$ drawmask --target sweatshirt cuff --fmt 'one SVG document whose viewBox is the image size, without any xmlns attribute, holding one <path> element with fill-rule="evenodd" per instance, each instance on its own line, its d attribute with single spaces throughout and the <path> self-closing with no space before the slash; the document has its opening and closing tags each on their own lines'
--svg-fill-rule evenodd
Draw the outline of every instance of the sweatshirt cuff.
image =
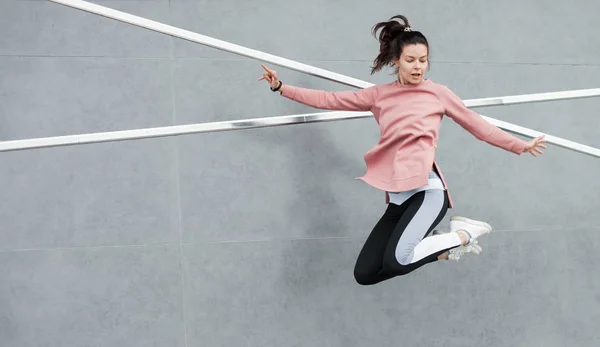
<svg viewBox="0 0 600 347">
<path fill-rule="evenodd" d="M 517 139 L 516 143 L 512 146 L 512 152 L 513 152 L 518 155 L 522 154 L 526 148 L 527 142 L 523 141 L 524 140 Z"/>
</svg>

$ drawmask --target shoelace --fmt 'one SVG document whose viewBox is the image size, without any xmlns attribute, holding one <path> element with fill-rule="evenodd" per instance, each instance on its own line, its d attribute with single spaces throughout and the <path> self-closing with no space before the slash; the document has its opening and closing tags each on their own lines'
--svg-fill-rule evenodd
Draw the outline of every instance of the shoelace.
<svg viewBox="0 0 600 347">
<path fill-rule="evenodd" d="M 463 245 L 457 248 L 450 250 L 448 257 L 449 260 L 452 260 L 459 261 L 460 258 L 467 253 L 471 252 L 473 250 L 473 246 L 474 244 L 478 244 L 477 240 L 473 240 L 475 241 L 470 242 L 466 245 Z"/>
</svg>

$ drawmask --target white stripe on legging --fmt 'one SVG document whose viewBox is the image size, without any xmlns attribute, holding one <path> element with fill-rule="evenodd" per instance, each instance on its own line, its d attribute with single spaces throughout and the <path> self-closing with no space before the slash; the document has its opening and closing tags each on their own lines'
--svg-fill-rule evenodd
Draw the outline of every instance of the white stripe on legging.
<svg viewBox="0 0 600 347">
<path fill-rule="evenodd" d="M 401 237 L 396 247 L 395 254 L 397 261 L 402 265 L 407 265 L 418 261 L 430 255 L 438 252 L 442 250 L 458 246 L 462 243 L 457 233 L 450 233 L 430 236 L 424 239 L 423 238 L 440 213 L 444 202 L 444 190 L 433 189 L 435 190 L 427 190 L 422 204 L 417 212 L 408 224 Z"/>
</svg>

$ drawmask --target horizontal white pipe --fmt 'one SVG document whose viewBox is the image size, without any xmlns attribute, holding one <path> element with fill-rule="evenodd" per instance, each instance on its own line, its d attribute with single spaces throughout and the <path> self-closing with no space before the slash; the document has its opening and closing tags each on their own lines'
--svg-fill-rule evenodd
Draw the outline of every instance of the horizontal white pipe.
<svg viewBox="0 0 600 347">
<path fill-rule="evenodd" d="M 227 121 L 182 125 L 116 131 L 60 136 L 8 141 L 0 142 L 0 152 L 73 145 L 141 139 L 162 137 L 211 132 L 217 132 L 298 124 L 362 118 L 373 114 L 369 112 L 360 112 L 349 114 L 349 112 L 331 112 L 327 114 L 319 113 L 248 119 L 232 121 Z"/>
<path fill-rule="evenodd" d="M 539 93 L 508 96 L 484 98 L 468 100 L 464 100 L 465 105 L 470 108 L 475 107 L 514 105 L 515 104 L 553 101 L 594 97 L 600 96 L 600 88 L 595 88 L 593 89 L 586 89 L 563 91 Z M 491 122 L 498 126 L 495 119 L 489 118 Z"/>
<path fill-rule="evenodd" d="M 257 118 L 233 121 L 214 122 L 195 124 L 117 131 L 39 138 L 0 142 L 0 152 L 12 151 L 72 145 L 142 139 L 211 132 L 217 132 L 269 127 L 297 124 L 303 124 L 365 118 L 373 115 L 369 112 L 340 112 L 304 114 L 275 117 Z M 600 158 L 600 150 L 550 135 L 546 135 L 547 143 L 592 156 Z M 508 123 L 502 122 L 505 129 L 510 132 L 532 138 L 542 135 L 542 133 L 529 129 Z M 489 121 L 489 117 L 483 117 Z"/>
<path fill-rule="evenodd" d="M 221 122 L 135 130 L 34 139 L 27 140 L 9 141 L 0 144 L 0 151 L 99 142 L 114 141 L 154 137 L 180 135 L 200 132 L 234 130 L 258 127 L 286 125 L 293 124 L 369 117 L 371 113 L 363 114 L 340 112 L 326 112 L 317 114 L 282 117 L 275 117 L 238 121 Z M 236 54 L 259 60 L 314 76 L 360 88 L 367 88 L 373 84 L 321 69 L 209 37 L 137 16 L 80 0 L 48 0 L 54 2 L 141 27 Z M 489 106 L 590 97 L 599 95 L 600 89 L 588 89 L 583 90 L 478 99 L 463 101 L 467 107 Z M 548 142 L 569 149 L 598 157 L 598 150 L 590 147 L 559 138 L 547 136 Z M 540 132 L 491 118 L 484 117 L 491 123 L 507 131 L 529 137 L 536 136 Z"/>
</svg>

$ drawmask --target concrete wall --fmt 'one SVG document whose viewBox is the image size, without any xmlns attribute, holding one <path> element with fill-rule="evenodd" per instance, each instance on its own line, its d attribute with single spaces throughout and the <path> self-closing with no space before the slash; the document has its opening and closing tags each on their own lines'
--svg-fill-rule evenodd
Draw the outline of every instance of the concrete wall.
<svg viewBox="0 0 600 347">
<path fill-rule="evenodd" d="M 372 119 L 47 149 L 0 153 L 0 345 L 4 347 L 71 346 L 262 346 L 587 346 L 598 345 L 600 236 L 598 221 L 600 160 L 551 145 L 544 157 L 516 156 L 476 140 L 448 118 L 443 123 L 437 158 L 449 182 L 455 205 L 441 224 L 444 229 L 451 215 L 463 215 L 491 222 L 497 232 L 481 241 L 485 253 L 458 263 L 439 263 L 370 288 L 356 285 L 351 272 L 360 247 L 385 208 L 382 194 L 353 178 L 364 173 L 363 154 L 377 142 L 378 128 Z M 387 83 L 394 78 L 389 70 L 371 77 L 368 70 L 379 46 L 369 32 L 372 25 L 401 12 L 409 17 L 414 28 L 425 32 L 432 44 L 430 78 L 451 87 L 462 99 L 600 87 L 599 1 L 425 1 L 367 1 L 94 0 L 103 5 L 375 83 Z M 271 93 L 257 78 L 262 74 L 261 63 L 42 0 L 2 0 L 0 8 L 0 141 L 48 136 L 316 112 Z M 599 98 L 478 109 L 482 114 L 600 148 Z M 275 67 L 286 84 L 337 91 L 351 88 Z"/>
</svg>

